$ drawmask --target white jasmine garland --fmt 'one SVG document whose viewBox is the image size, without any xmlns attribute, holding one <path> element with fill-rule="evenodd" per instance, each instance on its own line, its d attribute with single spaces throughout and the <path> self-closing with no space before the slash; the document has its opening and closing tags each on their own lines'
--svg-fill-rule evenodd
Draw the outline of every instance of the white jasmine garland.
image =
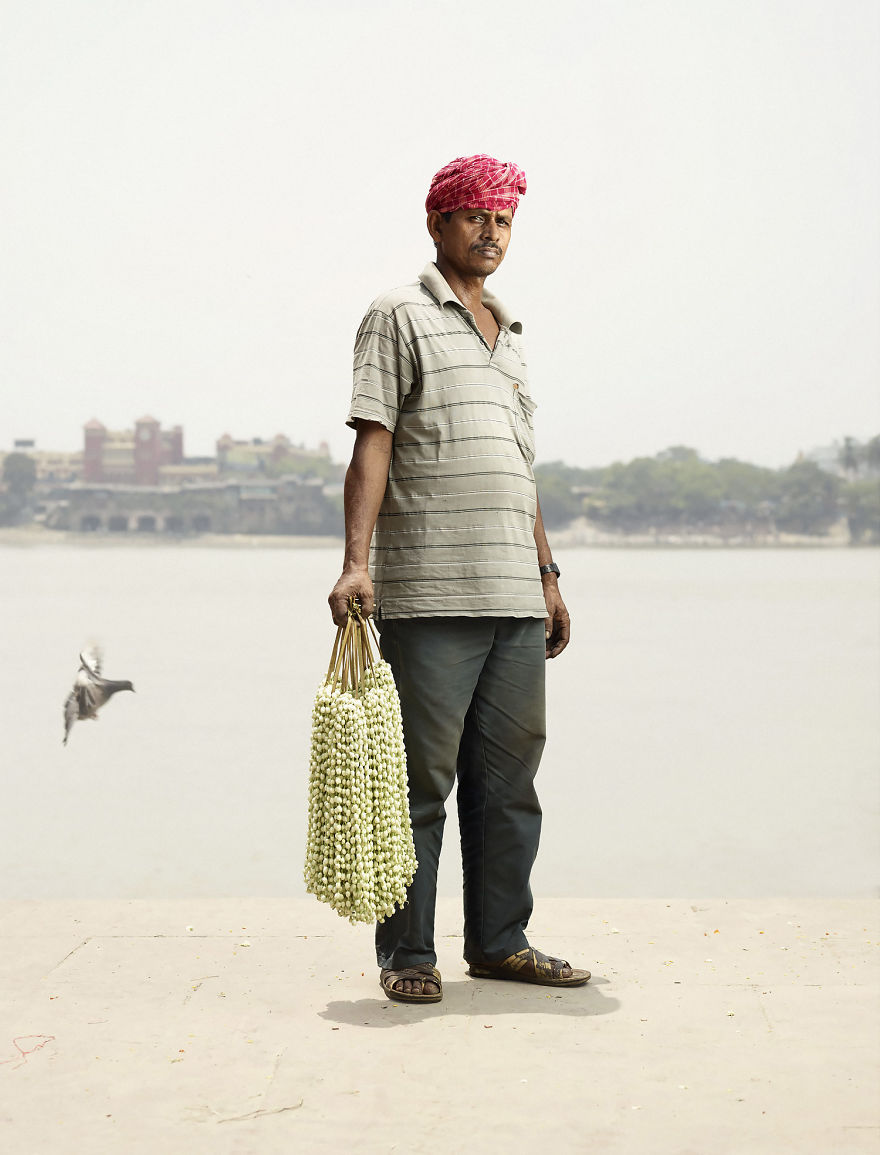
<svg viewBox="0 0 880 1155">
<path fill-rule="evenodd" d="M 391 669 L 386 661 L 373 659 L 367 625 L 356 609 L 350 610 L 348 626 L 340 628 L 327 677 L 317 690 L 312 713 L 312 736 L 309 774 L 308 829 L 304 874 L 307 890 L 353 923 L 381 921 L 406 902 L 406 892 L 417 869 L 409 814 L 406 760 L 399 700 Z"/>
</svg>

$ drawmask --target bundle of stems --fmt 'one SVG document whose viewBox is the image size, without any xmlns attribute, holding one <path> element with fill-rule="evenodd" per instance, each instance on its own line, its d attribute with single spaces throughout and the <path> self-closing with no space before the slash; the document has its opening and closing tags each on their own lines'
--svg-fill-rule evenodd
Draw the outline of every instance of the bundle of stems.
<svg viewBox="0 0 880 1155">
<path fill-rule="evenodd" d="M 391 670 L 383 658 L 374 634 L 379 657 L 374 657 L 371 642 L 372 624 L 363 618 L 356 600 L 350 599 L 346 624 L 339 626 L 327 674 L 317 691 L 312 714 L 308 838 L 304 874 L 307 890 L 352 922 L 382 921 L 404 902 L 417 866 L 409 817 L 406 763 L 399 699 Z"/>
<path fill-rule="evenodd" d="M 351 598 L 346 624 L 338 628 L 325 682 L 339 687 L 342 692 L 350 691 L 355 697 L 360 697 L 364 689 L 364 677 L 367 672 L 373 674 L 373 657 L 370 635 L 368 631 L 368 620 L 363 618 L 356 600 Z M 378 639 L 373 632 L 373 637 L 379 649 Z M 369 631 L 373 630 L 372 623 L 369 623 Z"/>
</svg>

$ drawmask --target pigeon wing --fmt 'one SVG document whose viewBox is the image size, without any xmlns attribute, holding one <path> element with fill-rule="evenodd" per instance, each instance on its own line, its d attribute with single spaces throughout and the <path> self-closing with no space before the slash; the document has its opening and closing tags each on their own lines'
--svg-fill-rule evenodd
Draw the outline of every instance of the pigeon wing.
<svg viewBox="0 0 880 1155">
<path fill-rule="evenodd" d="M 100 676 L 103 663 L 103 653 L 100 647 L 96 645 L 92 645 L 79 654 L 81 666 L 94 676 Z"/>
<path fill-rule="evenodd" d="M 96 677 L 89 672 L 87 668 L 81 668 L 76 679 L 74 690 L 78 708 L 78 716 L 80 720 L 95 716 L 97 709 L 106 701 L 106 695 L 103 690 L 102 679 Z"/>
<path fill-rule="evenodd" d="M 79 704 L 77 698 L 77 693 L 73 689 L 66 699 L 64 705 L 64 725 L 65 729 L 63 743 L 66 746 L 71 728 L 79 713 Z"/>
</svg>

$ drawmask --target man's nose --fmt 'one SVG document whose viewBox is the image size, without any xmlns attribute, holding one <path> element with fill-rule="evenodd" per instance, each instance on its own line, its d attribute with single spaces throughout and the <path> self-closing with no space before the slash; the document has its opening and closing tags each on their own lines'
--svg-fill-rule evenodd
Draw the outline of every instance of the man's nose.
<svg viewBox="0 0 880 1155">
<path fill-rule="evenodd" d="M 481 235 L 483 239 L 497 241 L 500 235 L 500 231 L 494 218 L 488 218 L 485 223 Z"/>
</svg>

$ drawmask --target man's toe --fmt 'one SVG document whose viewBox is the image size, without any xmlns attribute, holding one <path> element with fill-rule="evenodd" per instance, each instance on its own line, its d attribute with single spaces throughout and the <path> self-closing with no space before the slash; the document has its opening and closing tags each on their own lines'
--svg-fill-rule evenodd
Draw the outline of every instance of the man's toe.
<svg viewBox="0 0 880 1155">
<path fill-rule="evenodd" d="M 437 1000 L 442 996 L 442 986 L 437 973 L 433 968 L 423 976 L 418 973 L 411 973 L 424 968 L 406 968 L 409 973 L 403 971 L 396 974 L 391 969 L 383 969 L 380 976 L 381 983 L 389 997 L 396 995 L 416 1002 L 426 998 Z"/>
</svg>

